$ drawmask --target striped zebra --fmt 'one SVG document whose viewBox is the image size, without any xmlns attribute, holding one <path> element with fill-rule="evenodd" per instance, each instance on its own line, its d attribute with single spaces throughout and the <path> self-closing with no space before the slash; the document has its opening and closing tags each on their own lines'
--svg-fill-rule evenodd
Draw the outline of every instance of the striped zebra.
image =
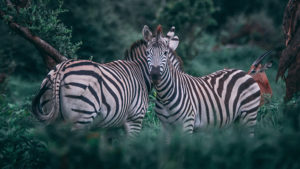
<svg viewBox="0 0 300 169">
<path fill-rule="evenodd" d="M 202 127 L 209 126 L 225 127 L 234 122 L 237 121 L 248 127 L 250 131 L 250 135 L 254 135 L 254 128 L 260 103 L 260 89 L 258 85 L 252 77 L 242 70 L 230 69 L 224 69 L 202 77 L 194 77 L 174 67 L 170 62 L 169 56 L 176 55 L 174 51 L 179 44 L 171 41 L 165 41 L 162 33 L 162 29 L 159 25 L 156 31 L 156 35 L 153 35 L 148 26 L 144 26 L 142 33 L 144 38 L 147 43 L 147 61 L 151 79 L 157 92 L 155 111 L 162 124 L 166 132 L 175 126 L 181 126 L 184 132 L 191 133 Z M 173 45 L 173 48 L 168 47 Z"/>
<path fill-rule="evenodd" d="M 32 109 L 33 113 L 39 120 L 48 124 L 58 120 L 66 121 L 73 124 L 73 129 L 84 129 L 92 127 L 110 128 L 111 127 L 124 127 L 129 135 L 134 135 L 138 133 L 142 126 L 142 122 L 148 107 L 148 94 L 152 87 L 147 66 L 146 55 L 146 42 L 143 40 L 139 40 L 132 45 L 130 49 L 125 51 L 125 60 L 120 60 L 104 64 L 100 64 L 87 60 L 68 60 L 57 65 L 54 70 L 51 70 L 43 81 L 39 92 L 32 102 Z M 181 66 L 179 58 L 175 57 L 172 60 L 176 68 Z"/>
</svg>

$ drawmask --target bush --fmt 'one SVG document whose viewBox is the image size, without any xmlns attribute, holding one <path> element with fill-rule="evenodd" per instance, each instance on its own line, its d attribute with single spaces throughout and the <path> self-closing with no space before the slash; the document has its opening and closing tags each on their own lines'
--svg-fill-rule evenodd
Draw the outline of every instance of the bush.
<svg viewBox="0 0 300 169">
<path fill-rule="evenodd" d="M 255 137 L 250 139 L 245 131 L 238 126 L 234 126 L 224 129 L 216 129 L 212 128 L 202 129 L 199 133 L 189 136 L 176 132 L 172 134 L 170 143 L 167 145 L 164 135 L 154 128 L 157 119 L 146 118 L 144 127 L 140 135 L 134 139 L 127 139 L 122 132 L 118 132 L 117 136 L 111 137 L 111 132 L 106 130 L 96 130 L 85 133 L 78 133 L 70 132 L 70 128 L 66 125 L 52 125 L 45 127 L 34 120 L 29 113 L 29 103 L 21 105 L 9 104 L 5 101 L 5 98 L 1 98 L 0 115 L 1 126 L 0 133 L 0 168 L 7 168 L 121 168 L 170 168 L 174 169 L 179 168 L 261 168 L 299 168 L 300 164 L 298 160 L 300 153 L 299 145 L 300 137 L 299 133 L 300 119 L 299 113 L 300 107 L 295 101 L 289 105 L 283 105 L 279 102 L 272 104 L 266 105 L 261 109 Z"/>
<path fill-rule="evenodd" d="M 71 41 L 72 33 L 71 29 L 67 28 L 61 21 L 58 17 L 63 13 L 67 11 L 62 8 L 63 2 L 62 0 L 48 1 L 50 0 L 31 0 L 29 5 L 23 8 L 14 7 L 10 7 L 6 5 L 6 1 L 1 1 L 0 5 L 0 9 L 4 11 L 7 16 L 11 16 L 12 16 L 14 21 L 20 25 L 25 27 L 29 29 L 33 34 L 38 36 L 50 44 L 60 52 L 61 54 L 71 58 L 75 57 L 75 54 L 79 47 L 81 43 L 77 43 L 73 44 Z M 7 21 L 9 18 L 7 17 Z"/>
<path fill-rule="evenodd" d="M 201 39 L 199 39 L 194 43 L 199 53 L 195 58 L 191 59 L 186 59 L 184 62 L 185 71 L 192 75 L 197 76 L 203 76 L 211 73 L 225 68 L 229 68 L 240 69 L 248 72 L 252 63 L 260 56 L 266 52 L 265 49 L 252 44 L 248 44 L 238 45 L 234 44 L 224 45 L 217 40 L 216 36 L 208 34 L 203 34 Z M 285 90 L 285 86 L 283 81 L 279 80 L 278 82 L 275 81 L 277 72 L 277 63 L 273 54 L 269 59 L 263 62 L 274 60 L 273 65 L 270 69 L 266 70 L 267 75 L 273 92 L 273 97 L 282 99 L 281 95 L 284 95 Z"/>
<path fill-rule="evenodd" d="M 28 102 L 25 104 L 20 106 L 12 104 L 7 103 L 3 97 L 4 96 L 0 96 L 0 133 L 0 162 L 1 160 L 0 168 L 39 168 L 46 163 L 46 159 L 44 155 L 46 151 L 46 146 L 31 133 L 33 126 L 34 121 L 29 110 L 30 103 Z"/>
<path fill-rule="evenodd" d="M 78 52 L 79 59 L 88 59 L 93 55 L 93 60 L 102 63 L 111 61 L 122 58 L 126 47 L 127 49 L 137 38 L 137 34 L 131 26 L 124 20 L 118 15 L 120 11 L 116 11 L 114 1 L 96 0 L 88 0 L 84 2 L 80 0 L 66 0 L 64 7 L 70 10 L 63 17 L 64 23 L 65 23 L 73 28 L 73 39 L 76 41 L 82 41 L 83 43 L 81 47 Z M 126 16 L 125 13 L 122 17 Z"/>
<path fill-rule="evenodd" d="M 234 125 L 224 129 L 208 128 L 203 129 L 191 136 L 186 135 L 177 131 L 171 134 L 170 144 L 166 143 L 165 135 L 161 131 L 161 125 L 154 113 L 154 96 L 150 98 L 149 109 L 144 120 L 142 132 L 137 138 L 127 139 L 123 130 L 105 130 L 97 129 L 82 133 L 71 132 L 68 124 L 56 124 L 45 126 L 36 121 L 30 113 L 30 103 L 31 97 L 38 87 L 42 75 L 46 74 L 39 55 L 33 47 L 18 37 L 7 35 L 7 26 L 1 23 L 0 28 L 1 37 L 0 62 L 1 66 L 0 71 L 5 72 L 16 64 L 15 74 L 8 78 L 4 93 L 0 95 L 0 168 L 124 168 L 137 169 L 150 168 L 245 168 L 299 168 L 300 144 L 299 128 L 300 130 L 299 100 L 295 100 L 288 104 L 283 104 L 281 100 L 284 90 L 284 85 L 281 81 L 275 85 L 276 65 L 267 71 L 273 90 L 274 96 L 267 105 L 260 108 L 255 138 L 250 138 L 240 126 Z M 220 21 L 220 16 L 225 23 L 219 22 L 219 29 L 231 35 L 230 29 L 239 27 L 249 19 L 257 20 L 262 15 L 252 15 L 252 17 L 241 17 L 239 22 L 230 21 L 226 29 L 227 18 L 244 13 L 248 14 L 254 12 L 257 4 L 272 4 L 270 0 L 262 2 L 254 1 L 247 1 L 250 5 L 234 0 L 224 2 L 207 0 L 203 1 L 190 0 L 186 1 L 179 1 L 169 0 L 160 2 L 156 0 L 144 2 L 133 2 L 126 0 L 121 2 L 99 0 L 73 1 L 67 0 L 63 6 L 59 1 L 35 0 L 32 7 L 22 10 L 22 16 L 17 16 L 15 11 L 5 11 L 19 19 L 20 23 L 30 27 L 35 33 L 40 34 L 62 52 L 71 57 L 75 57 L 78 44 L 73 42 L 83 41 L 82 47 L 78 52 L 79 58 L 89 58 L 94 55 L 95 61 L 104 62 L 110 61 L 122 56 L 124 49 L 129 47 L 132 42 L 141 37 L 141 29 L 144 24 L 154 24 L 161 23 L 164 27 L 176 26 L 181 45 L 177 52 L 184 58 L 186 71 L 194 75 L 204 75 L 225 68 L 237 68 L 247 71 L 253 61 L 265 51 L 255 43 L 249 44 L 248 40 L 238 42 L 233 45 L 225 45 L 219 42 L 219 34 L 209 34 L 202 32 L 210 25 L 215 25 L 215 20 Z M 276 1 L 274 9 L 265 8 L 267 14 L 272 10 L 279 9 L 282 2 Z M 265 21 L 272 25 L 270 18 L 263 14 Z M 269 26 L 271 32 L 278 29 Z M 232 10 L 234 4 L 240 7 Z M 276 13 L 272 21 L 280 15 Z M 74 33 L 71 38 L 71 26 Z M 66 14 L 64 8 L 70 11 Z M 34 21 L 28 24 L 28 19 Z M 271 40 L 272 45 L 277 40 Z M 5 1 L 0 1 L 1 6 Z M 47 2 L 41 4 L 37 2 Z M 49 15 L 53 17 L 44 17 Z"/>
<path fill-rule="evenodd" d="M 192 0 L 183 0 L 177 1 L 171 0 L 166 3 L 165 6 L 158 15 L 157 20 L 158 23 L 162 24 L 167 27 L 166 33 L 172 26 L 176 26 L 176 35 L 178 35 L 180 40 L 180 44 L 178 49 L 176 50 L 183 59 L 186 60 L 193 58 L 198 54 L 196 41 L 201 38 L 201 34 L 205 31 L 208 26 L 215 25 L 216 23 L 212 16 L 215 10 L 212 0 L 204 0 L 200 1 Z"/>
</svg>

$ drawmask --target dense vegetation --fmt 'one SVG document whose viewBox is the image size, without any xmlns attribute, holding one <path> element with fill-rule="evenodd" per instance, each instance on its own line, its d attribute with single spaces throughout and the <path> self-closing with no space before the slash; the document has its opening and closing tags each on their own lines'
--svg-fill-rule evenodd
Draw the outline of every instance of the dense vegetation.
<svg viewBox="0 0 300 169">
<path fill-rule="evenodd" d="M 45 0 L 35 0 L 31 2 L 42 2 L 46 4 L 37 10 L 29 9 L 22 11 L 27 18 L 19 18 L 23 21 L 38 15 L 42 18 L 34 17 L 37 21 L 29 24 L 35 32 L 50 42 L 63 53 L 70 57 L 77 57 L 83 59 L 92 59 L 98 62 L 106 62 L 122 58 L 124 50 L 141 37 L 141 29 L 145 23 L 154 28 L 159 22 L 163 25 L 166 32 L 172 24 L 176 26 L 176 31 L 181 41 L 177 51 L 183 59 L 185 66 L 185 71 L 195 75 L 204 75 L 225 67 L 230 68 L 234 67 L 248 71 L 252 62 L 267 50 L 271 49 L 275 50 L 273 67 L 266 72 L 268 76 L 273 90 L 273 98 L 260 109 L 255 138 L 249 138 L 240 126 L 233 126 L 223 129 L 207 128 L 189 137 L 177 131 L 172 136 L 171 141 L 168 145 L 161 130 L 160 124 L 153 111 L 153 96 L 146 116 L 141 134 L 136 139 L 126 139 L 123 130 L 116 129 L 108 130 L 94 130 L 87 133 L 78 134 L 70 132 L 68 125 L 56 124 L 45 126 L 37 121 L 31 114 L 31 99 L 38 90 L 40 84 L 47 71 L 41 58 L 35 48 L 27 42 L 10 31 L 5 22 L 0 22 L 0 73 L 4 72 L 9 75 L 5 82 L 0 84 L 0 168 L 138 168 L 164 168 L 168 169 L 181 168 L 299 168 L 300 144 L 300 100 L 296 98 L 288 103 L 283 103 L 284 87 L 283 81 L 275 82 L 278 51 L 282 49 L 283 43 L 281 25 L 282 15 L 287 1 L 277 0 L 250 0 L 244 1 L 232 0 L 226 1 L 218 0 L 214 1 L 208 0 L 199 1 L 193 0 L 168 0 L 164 1 L 152 0 L 144 1 L 134 0 L 116 1 L 94 0 L 65 0 L 63 4 Z M 57 18 L 43 18 L 50 13 L 36 14 L 43 9 L 46 11 L 50 9 L 55 13 Z M 51 24 L 40 23 L 40 21 L 55 23 Z M 55 32 L 61 32 L 55 36 L 50 36 Z"/>
</svg>

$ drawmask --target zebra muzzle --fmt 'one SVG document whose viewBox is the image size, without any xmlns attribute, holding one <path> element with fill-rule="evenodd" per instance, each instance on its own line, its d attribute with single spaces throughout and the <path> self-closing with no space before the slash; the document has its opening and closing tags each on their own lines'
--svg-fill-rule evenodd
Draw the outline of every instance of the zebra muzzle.
<svg viewBox="0 0 300 169">
<path fill-rule="evenodd" d="M 161 77 L 160 72 L 160 67 L 158 66 L 156 67 L 152 67 L 152 69 L 150 73 L 150 76 L 153 83 L 158 83 Z"/>
</svg>

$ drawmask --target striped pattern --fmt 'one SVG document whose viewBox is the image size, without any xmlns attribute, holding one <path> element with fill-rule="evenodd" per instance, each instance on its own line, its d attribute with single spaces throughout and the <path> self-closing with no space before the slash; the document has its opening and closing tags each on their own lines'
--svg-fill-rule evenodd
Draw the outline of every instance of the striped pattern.
<svg viewBox="0 0 300 169">
<path fill-rule="evenodd" d="M 244 72 L 245 71 L 230 69 L 224 69 L 203 77 L 194 77 L 179 71 L 170 65 L 169 64 L 168 70 L 163 73 L 161 81 L 155 85 L 157 92 L 157 99 L 155 111 L 162 122 L 170 127 L 175 124 L 182 123 L 184 131 L 191 132 L 205 126 L 212 126 L 223 127 L 228 125 L 235 121 L 238 121 L 251 128 L 256 124 L 256 117 L 260 102 L 260 91 L 259 87 L 252 77 Z"/>
<path fill-rule="evenodd" d="M 130 50 L 126 51 L 126 58 L 130 61 L 116 61 L 105 64 L 100 64 L 86 60 L 69 60 L 57 65 L 55 69 L 49 72 L 49 73 L 42 83 L 40 91 L 34 100 L 32 105 L 34 113 L 39 120 L 50 123 L 59 119 L 72 123 L 74 129 L 80 129 L 94 127 L 101 127 L 103 128 L 124 126 L 130 136 L 139 132 L 142 126 L 142 121 L 147 110 L 148 104 L 148 94 L 151 89 L 145 54 L 146 44 L 144 41 L 139 41 L 133 44 Z"/>
<path fill-rule="evenodd" d="M 143 118 L 147 110 L 148 104 L 148 93 L 152 90 L 145 53 L 147 43 L 143 40 L 139 40 L 132 45 L 130 49 L 125 51 L 125 61 L 117 61 L 105 64 L 100 64 L 86 60 L 74 61 L 76 60 L 68 60 L 56 66 L 54 70 L 51 70 L 43 81 L 39 92 L 33 101 L 32 108 L 34 115 L 43 122 L 50 123 L 58 120 L 62 120 L 73 123 L 73 129 L 80 129 L 94 127 L 101 127 L 103 128 L 124 126 L 130 136 L 139 132 L 141 128 Z M 177 69 L 181 69 L 182 64 L 180 58 L 174 55 L 171 59 L 173 64 Z"/>
<path fill-rule="evenodd" d="M 160 45 L 163 40 L 163 38 L 154 37 L 151 39 L 144 37 L 148 41 L 148 46 L 147 50 L 150 50 L 147 56 L 147 60 L 149 65 L 149 71 L 153 60 L 160 60 L 160 66 L 162 67 L 158 75 L 150 71 L 151 78 L 154 76 L 160 76 L 158 81 L 154 85 L 157 92 L 157 97 L 155 110 L 157 115 L 162 122 L 165 129 L 169 129 L 175 126 L 181 126 L 185 132 L 191 133 L 199 128 L 207 126 L 212 126 L 223 127 L 237 121 L 249 127 L 251 135 L 253 134 L 253 128 L 256 123 L 257 112 L 260 104 L 260 90 L 258 85 L 250 75 L 243 71 L 232 69 L 226 69 L 218 71 L 206 76 L 200 77 L 194 77 L 183 72 L 174 67 L 170 62 L 169 56 L 175 55 L 175 53 L 169 49 L 169 44 Z M 161 55 L 165 51 L 169 51 L 168 55 Z"/>
</svg>

